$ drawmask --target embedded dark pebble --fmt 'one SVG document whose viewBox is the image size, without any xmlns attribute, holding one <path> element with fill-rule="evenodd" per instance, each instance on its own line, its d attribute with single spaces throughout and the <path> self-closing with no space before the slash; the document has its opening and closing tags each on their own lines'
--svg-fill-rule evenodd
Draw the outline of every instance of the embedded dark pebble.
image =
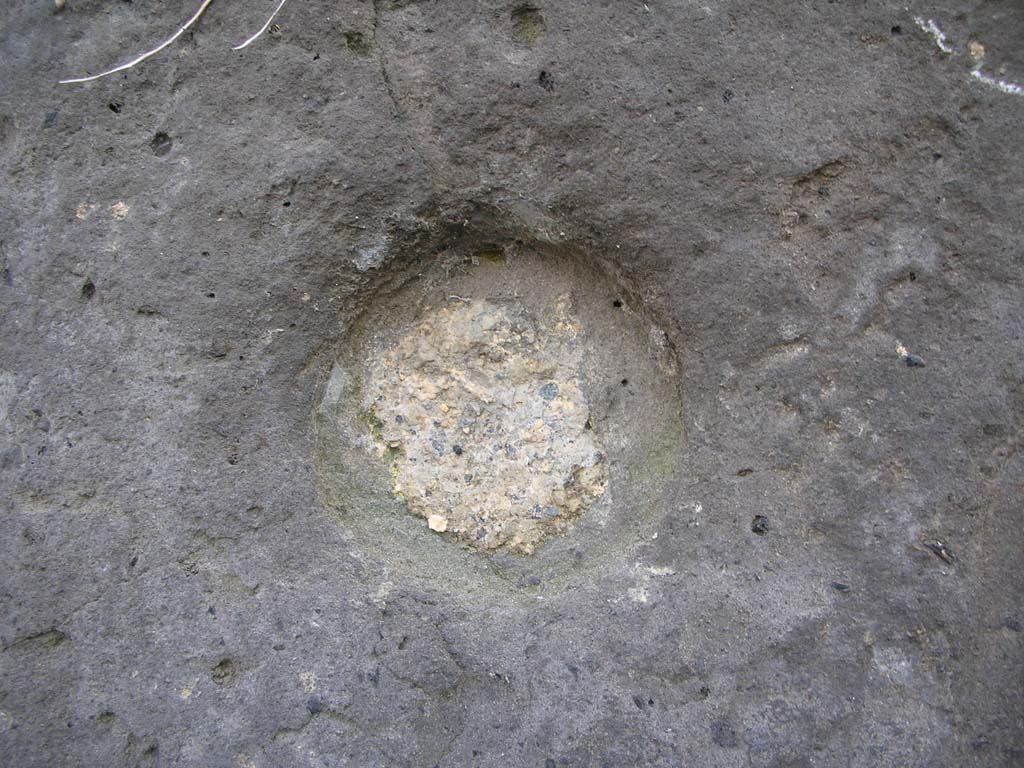
<svg viewBox="0 0 1024 768">
<path fill-rule="evenodd" d="M 936 541 L 927 541 L 923 542 L 925 547 L 942 560 L 951 564 L 955 562 L 956 558 L 952 552 L 943 542 L 935 540 Z"/>
</svg>

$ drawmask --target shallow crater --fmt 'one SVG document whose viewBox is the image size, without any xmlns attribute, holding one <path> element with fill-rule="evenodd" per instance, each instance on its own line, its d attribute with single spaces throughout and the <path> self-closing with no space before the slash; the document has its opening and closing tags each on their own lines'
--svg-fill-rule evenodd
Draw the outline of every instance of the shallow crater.
<svg viewBox="0 0 1024 768">
<path fill-rule="evenodd" d="M 629 288 L 600 264 L 575 250 L 520 238 L 461 242 L 381 274 L 342 335 L 317 414 L 317 455 L 323 496 L 366 548 L 411 575 L 464 591 L 565 586 L 645 537 L 668 508 L 665 499 L 683 442 L 676 353 L 670 339 Z"/>
</svg>

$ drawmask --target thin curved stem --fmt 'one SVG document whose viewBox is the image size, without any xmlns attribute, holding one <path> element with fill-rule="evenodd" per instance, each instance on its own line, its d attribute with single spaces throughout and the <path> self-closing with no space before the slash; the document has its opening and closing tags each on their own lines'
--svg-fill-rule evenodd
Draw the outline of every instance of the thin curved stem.
<svg viewBox="0 0 1024 768">
<path fill-rule="evenodd" d="M 202 4 L 189 20 L 173 35 L 157 47 L 140 55 L 132 60 L 114 68 L 92 76 L 60 80 L 59 84 L 80 83 L 92 81 L 129 69 L 161 51 L 173 43 L 199 19 L 213 0 L 203 0 Z"/>
<path fill-rule="evenodd" d="M 288 0 L 281 0 L 270 16 L 259 30 L 253 35 L 242 43 L 236 46 L 234 46 L 232 50 L 240 50 L 248 46 L 263 34 L 270 26 L 274 19 Z"/>
</svg>

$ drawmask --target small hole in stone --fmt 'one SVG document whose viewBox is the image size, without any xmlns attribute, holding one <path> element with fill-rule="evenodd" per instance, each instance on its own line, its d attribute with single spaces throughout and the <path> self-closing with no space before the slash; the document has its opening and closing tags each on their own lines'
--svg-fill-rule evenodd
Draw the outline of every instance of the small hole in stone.
<svg viewBox="0 0 1024 768">
<path fill-rule="evenodd" d="M 120 102 L 113 101 L 108 104 L 109 109 L 116 114 L 120 114 L 123 106 Z"/>
<path fill-rule="evenodd" d="M 902 29 L 900 25 L 895 25 L 891 27 L 891 35 L 897 36 L 902 34 Z"/>
<path fill-rule="evenodd" d="M 89 300 L 93 298 L 97 289 L 91 280 L 87 280 L 81 287 L 81 295 L 84 299 Z"/>
<path fill-rule="evenodd" d="M 216 294 L 213 292 L 209 292 L 211 293 L 207 293 L 207 298 L 211 298 L 212 299 L 216 297 Z"/>
<path fill-rule="evenodd" d="M 616 308 L 620 308 L 623 306 L 623 302 L 619 299 L 615 299 L 612 303 L 612 305 Z"/>
<path fill-rule="evenodd" d="M 155 156 L 165 156 L 171 151 L 173 144 L 171 137 L 166 132 L 157 132 L 154 136 L 150 143 L 151 148 Z"/>
<path fill-rule="evenodd" d="M 282 204 L 283 207 L 290 207 L 291 203 L 290 201 L 284 201 Z"/>
<path fill-rule="evenodd" d="M 627 378 L 623 378 L 620 383 L 622 386 L 626 386 L 629 384 L 629 380 Z"/>
<path fill-rule="evenodd" d="M 211 671 L 211 678 L 214 683 L 220 686 L 229 686 L 235 683 L 241 671 L 239 665 L 231 659 L 222 659 Z"/>
</svg>

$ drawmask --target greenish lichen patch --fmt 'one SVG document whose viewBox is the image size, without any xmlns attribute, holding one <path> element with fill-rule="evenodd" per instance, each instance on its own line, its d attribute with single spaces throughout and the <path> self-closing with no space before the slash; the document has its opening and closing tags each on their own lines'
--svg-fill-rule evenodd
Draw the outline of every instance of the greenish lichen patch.
<svg viewBox="0 0 1024 768">
<path fill-rule="evenodd" d="M 525 4 L 519 6 L 512 11 L 513 34 L 517 40 L 532 48 L 546 33 L 546 24 L 541 9 L 533 5 Z"/>
</svg>

